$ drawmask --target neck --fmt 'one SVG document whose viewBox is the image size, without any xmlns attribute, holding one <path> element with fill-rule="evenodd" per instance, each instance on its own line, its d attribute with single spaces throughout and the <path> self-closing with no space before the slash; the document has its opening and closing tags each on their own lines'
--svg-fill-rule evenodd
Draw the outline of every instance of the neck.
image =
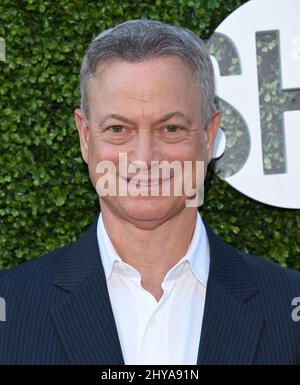
<svg viewBox="0 0 300 385">
<path fill-rule="evenodd" d="M 152 229 L 144 229 L 111 212 L 105 205 L 101 205 L 103 221 L 107 232 L 117 252 L 123 261 L 127 263 L 137 270 L 141 275 L 143 287 L 152 293 L 157 300 L 161 297 L 162 293 L 161 284 L 167 272 L 185 255 L 192 238 L 195 225 L 197 212 L 196 208 L 185 208 L 168 220 L 158 223 Z"/>
</svg>

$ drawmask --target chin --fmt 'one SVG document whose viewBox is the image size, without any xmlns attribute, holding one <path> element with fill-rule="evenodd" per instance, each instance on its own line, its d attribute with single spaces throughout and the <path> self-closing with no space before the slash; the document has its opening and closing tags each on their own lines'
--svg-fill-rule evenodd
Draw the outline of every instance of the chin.
<svg viewBox="0 0 300 385">
<path fill-rule="evenodd" d="M 182 206 L 184 207 L 184 203 L 179 202 L 178 198 L 175 200 L 169 197 L 132 197 L 125 200 L 120 207 L 122 207 L 123 217 L 130 222 L 135 223 L 139 227 L 147 229 L 155 228 L 158 225 L 173 217 L 180 211 Z"/>
</svg>

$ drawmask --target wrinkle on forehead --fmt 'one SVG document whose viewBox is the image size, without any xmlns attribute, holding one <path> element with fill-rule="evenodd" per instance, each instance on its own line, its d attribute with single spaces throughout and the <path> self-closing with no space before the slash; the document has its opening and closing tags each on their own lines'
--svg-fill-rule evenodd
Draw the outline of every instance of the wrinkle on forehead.
<svg viewBox="0 0 300 385">
<path fill-rule="evenodd" d="M 201 109 L 201 92 L 192 72 L 183 61 L 177 58 L 169 57 L 160 57 L 142 62 L 134 63 L 124 62 L 117 60 L 106 63 L 98 68 L 95 78 L 90 81 L 89 104 L 95 110 L 103 109 L 103 113 L 118 113 L 125 114 L 138 112 L 144 116 L 147 113 L 152 114 L 157 112 L 162 115 L 171 111 L 177 110 L 192 109 L 199 112 Z"/>
</svg>

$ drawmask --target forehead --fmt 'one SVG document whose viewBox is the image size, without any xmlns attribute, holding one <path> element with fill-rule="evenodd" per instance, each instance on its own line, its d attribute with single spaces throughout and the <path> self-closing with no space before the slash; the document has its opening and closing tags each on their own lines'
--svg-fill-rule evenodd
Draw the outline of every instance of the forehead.
<svg viewBox="0 0 300 385">
<path fill-rule="evenodd" d="M 91 114 L 93 110 L 106 110 L 107 108 L 118 109 L 130 109 L 134 103 L 137 108 L 162 110 L 164 109 L 179 110 L 191 108 L 195 105 L 199 108 L 201 97 L 200 87 L 190 67 L 177 57 L 168 56 L 164 57 L 153 58 L 135 63 L 125 61 L 117 60 L 108 61 L 103 64 L 98 66 L 95 76 L 89 81 L 88 90 L 88 98 Z"/>
<path fill-rule="evenodd" d="M 127 85 L 133 86 L 136 85 L 136 89 L 148 87 L 148 89 L 155 88 L 166 85 L 170 86 L 171 84 L 175 88 L 178 84 L 183 83 L 189 86 L 195 83 L 195 77 L 190 67 L 179 58 L 175 56 L 166 56 L 164 57 L 152 58 L 137 62 L 131 62 L 120 60 L 113 60 L 107 61 L 97 67 L 96 73 L 89 83 L 89 88 L 98 85 L 99 89 L 112 90 L 115 88 L 123 88 Z"/>
</svg>

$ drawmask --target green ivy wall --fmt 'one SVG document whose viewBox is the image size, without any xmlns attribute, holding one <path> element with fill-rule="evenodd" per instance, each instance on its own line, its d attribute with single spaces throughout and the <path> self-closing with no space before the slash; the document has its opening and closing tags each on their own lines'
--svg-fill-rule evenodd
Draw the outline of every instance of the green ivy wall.
<svg viewBox="0 0 300 385">
<path fill-rule="evenodd" d="M 0 61 L 0 269 L 14 266 L 50 251 L 76 239 L 88 227 L 98 210 L 98 198 L 90 184 L 87 169 L 81 158 L 78 138 L 73 118 L 73 110 L 79 103 L 78 75 L 81 60 L 88 43 L 102 30 L 132 18 L 148 18 L 157 19 L 191 29 L 204 39 L 208 39 L 214 30 L 228 15 L 245 1 L 233 0 L 211 0 L 201 1 L 191 0 L 165 1 L 59 0 L 55 1 L 35 0 L 0 0 L 0 36 L 6 40 L 6 62 Z M 261 204 L 242 195 L 216 176 L 210 166 L 205 189 L 205 203 L 200 213 L 223 239 L 239 249 L 271 259 L 285 266 L 300 269 L 300 210 L 285 210 Z"/>
</svg>

